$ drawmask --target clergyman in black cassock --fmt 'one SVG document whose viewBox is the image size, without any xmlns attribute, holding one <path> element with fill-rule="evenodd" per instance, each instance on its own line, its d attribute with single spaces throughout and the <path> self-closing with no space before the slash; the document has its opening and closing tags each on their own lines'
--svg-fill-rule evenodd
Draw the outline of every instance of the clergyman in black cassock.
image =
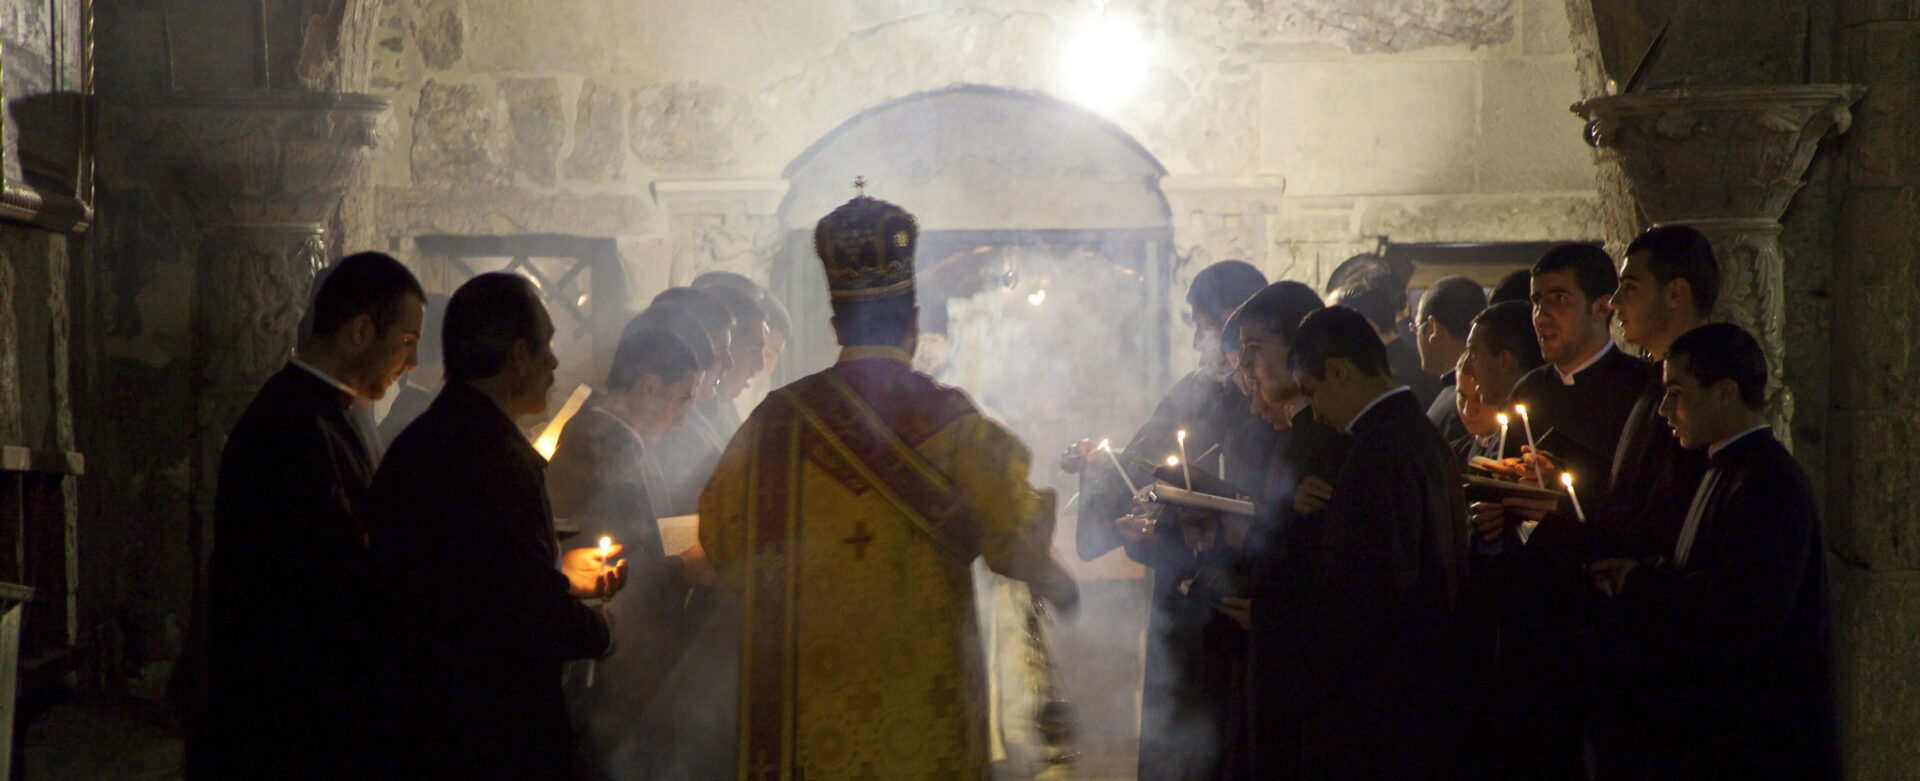
<svg viewBox="0 0 1920 781">
<path fill-rule="evenodd" d="M 358 516 L 373 474 L 368 453 L 346 412 L 353 396 L 309 369 L 289 364 L 267 382 L 233 430 L 224 452 L 216 504 L 216 543 L 210 601 L 209 710 L 194 743 L 194 777 L 333 777 L 353 767 L 341 764 L 355 745 L 366 671 L 364 613 L 365 535 Z"/>
<path fill-rule="evenodd" d="M 1458 690 L 1464 670 L 1459 648 L 1458 608 L 1465 590 L 1467 520 L 1459 473 L 1450 450 L 1408 388 L 1395 386 L 1386 372 L 1385 355 L 1364 317 L 1342 307 L 1329 307 L 1306 317 L 1288 363 L 1322 419 L 1344 426 L 1350 438 L 1347 458 L 1336 473 L 1327 510 L 1302 520 L 1287 552 L 1299 569 L 1293 577 L 1303 593 L 1280 600 L 1277 633 L 1287 641 L 1283 657 L 1294 661 L 1280 672 L 1280 703 L 1299 726 L 1299 768 L 1305 778 L 1414 778 L 1443 772 L 1464 712 Z"/>
<path fill-rule="evenodd" d="M 1670 558 L 1665 566 L 1640 567 L 1628 576 L 1621 594 L 1623 623 L 1639 648 L 1638 736 L 1647 748 L 1650 778 L 1838 778 L 1828 593 L 1817 506 L 1805 473 L 1767 428 L 1737 438 L 1713 455 L 1689 514 L 1698 516 L 1686 561 Z"/>
<path fill-rule="evenodd" d="M 414 361 L 414 342 L 420 336 L 424 294 L 412 274 L 389 255 L 361 252 L 336 262 L 316 281 L 300 355 L 268 380 L 234 426 L 222 453 L 215 507 L 215 530 L 207 611 L 208 698 L 204 715 L 189 741 L 186 775 L 193 779 L 326 779 L 356 776 L 361 766 L 368 659 L 366 617 L 367 543 L 360 517 L 376 460 L 356 409 L 381 396 Z"/>
</svg>

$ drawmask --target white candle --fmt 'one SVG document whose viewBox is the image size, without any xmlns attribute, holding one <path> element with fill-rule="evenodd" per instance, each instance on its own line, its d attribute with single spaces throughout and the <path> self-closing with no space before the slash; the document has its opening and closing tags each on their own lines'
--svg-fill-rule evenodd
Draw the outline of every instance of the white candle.
<svg viewBox="0 0 1920 781">
<path fill-rule="evenodd" d="M 1574 479 L 1570 473 L 1563 471 L 1561 474 L 1561 481 L 1566 488 L 1576 513 L 1578 520 L 1583 523 L 1587 520 L 1574 488 Z"/>
<path fill-rule="evenodd" d="M 1183 477 L 1185 484 L 1183 487 L 1187 490 L 1192 490 L 1190 471 L 1190 467 L 1185 464 L 1187 460 L 1186 455 L 1185 441 L 1187 433 L 1184 429 L 1177 432 L 1177 440 L 1180 453 L 1180 462 L 1182 466 Z"/>
<path fill-rule="evenodd" d="M 1523 427 L 1527 437 L 1529 450 L 1534 455 L 1536 467 L 1536 481 L 1540 487 L 1544 489 L 1544 477 L 1539 467 L 1537 445 L 1530 427 L 1530 419 L 1524 404 L 1515 404 L 1515 410 L 1522 419 Z"/>
<path fill-rule="evenodd" d="M 1107 454 L 1111 462 L 1129 489 L 1130 496 L 1139 493 L 1137 488 L 1110 448 L 1110 440 L 1103 439 L 1099 445 L 1099 449 Z"/>
<path fill-rule="evenodd" d="M 610 536 L 602 536 L 599 541 L 600 564 L 602 573 L 604 574 L 608 566 L 607 556 L 609 556 L 612 542 Z"/>
<path fill-rule="evenodd" d="M 1505 447 L 1508 428 L 1510 418 L 1504 413 L 1499 413 L 1495 416 L 1500 426 L 1500 436 L 1496 453 L 1493 459 L 1498 460 L 1504 457 Z"/>
</svg>

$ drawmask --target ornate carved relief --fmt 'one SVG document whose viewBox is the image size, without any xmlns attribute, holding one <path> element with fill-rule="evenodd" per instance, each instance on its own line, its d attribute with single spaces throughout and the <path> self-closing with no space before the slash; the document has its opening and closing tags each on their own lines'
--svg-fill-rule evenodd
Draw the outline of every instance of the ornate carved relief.
<svg viewBox="0 0 1920 781">
<path fill-rule="evenodd" d="M 671 284 L 684 284 L 702 272 L 718 270 L 733 271 L 765 284 L 770 278 L 771 261 L 783 236 L 775 213 L 788 188 L 785 181 L 664 181 L 655 183 L 654 194 L 667 213 L 672 256 Z"/>
<path fill-rule="evenodd" d="M 1819 142 L 1830 129 L 1844 133 L 1852 120 L 1849 108 L 1865 91 L 1851 85 L 1806 85 L 1802 86 L 1663 91 L 1594 98 L 1574 105 L 1573 110 L 1589 120 L 1589 141 L 1625 172 L 1635 201 L 1652 224 L 1685 223 L 1706 233 L 1719 259 L 1723 281 L 1716 317 L 1745 326 L 1761 340 L 1770 365 L 1769 413 L 1780 436 L 1786 438 L 1793 409 L 1791 390 L 1780 380 L 1784 356 L 1784 265 L 1778 241 L 1781 217 L 1797 190 Z"/>
</svg>

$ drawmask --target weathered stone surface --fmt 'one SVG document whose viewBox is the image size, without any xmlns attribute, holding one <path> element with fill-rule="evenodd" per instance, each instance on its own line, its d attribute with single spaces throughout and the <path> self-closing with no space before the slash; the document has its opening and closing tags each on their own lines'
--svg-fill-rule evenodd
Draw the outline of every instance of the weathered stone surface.
<svg viewBox="0 0 1920 781">
<path fill-rule="evenodd" d="M 631 144 L 634 154 L 643 162 L 662 171 L 681 172 L 725 170 L 736 162 L 733 136 L 742 131 L 741 125 L 751 123 L 751 110 L 744 95 L 716 85 L 693 82 L 674 82 L 634 90 L 631 97 Z"/>
<path fill-rule="evenodd" d="M 1262 172 L 1287 176 L 1290 192 L 1301 195 L 1344 195 L 1471 192 L 1475 186 L 1474 160 L 1477 143 L 1478 65 L 1470 61 L 1411 62 L 1390 59 L 1332 63 L 1314 62 L 1278 63 L 1262 67 Z M 1403 121 L 1381 122 L 1383 116 L 1402 117 Z"/>
<path fill-rule="evenodd" d="M 1358 236 L 1389 236 L 1396 241 L 1498 241 L 1589 240 L 1602 235 L 1594 196 L 1579 194 L 1523 196 L 1479 196 L 1369 199 L 1361 209 Z"/>
<path fill-rule="evenodd" d="M 555 182 L 558 156 L 565 139 L 566 124 L 558 83 L 553 77 L 504 79 L 499 84 L 499 89 L 506 106 L 511 126 L 512 141 L 508 149 L 514 171 L 543 186 L 551 186 Z"/>
<path fill-rule="evenodd" d="M 23 422 L 21 416 L 25 405 L 21 396 L 24 386 L 20 374 L 20 335 L 21 319 L 17 310 L 16 299 L 19 286 L 14 267 L 16 260 L 10 255 L 0 256 L 0 444 L 21 444 Z"/>
<path fill-rule="evenodd" d="M 1530 56 L 1553 55 L 1571 55 L 1573 51 L 1566 0 L 1522 0 L 1521 19 L 1523 52 Z"/>
<path fill-rule="evenodd" d="M 462 59 L 465 49 L 465 6 L 458 0 L 426 0 L 420 7 L 415 36 L 420 53 L 427 67 L 435 69 L 449 69 Z"/>
<path fill-rule="evenodd" d="M 591 236 L 613 236 L 637 233 L 648 223 L 649 211 L 644 199 L 626 194 L 581 194 L 563 193 L 547 195 L 505 187 L 461 187 L 442 192 L 424 191 L 413 188 L 380 187 L 375 193 L 380 235 L 403 237 L 440 233 L 453 234 L 502 235 L 521 233 L 564 233 Z"/>
<path fill-rule="evenodd" d="M 1355 53 L 1412 51 L 1440 46 L 1482 47 L 1509 42 L 1514 36 L 1514 3 L 1510 0 L 1462 0 L 1440 3 L 1417 0 L 1199 0 L 1195 2 L 1166 3 L 1158 8 L 1157 20 L 1178 35 L 1189 35 L 1226 48 L 1270 45 L 1305 39 L 1340 43 Z"/>
<path fill-rule="evenodd" d="M 1920 646 L 1913 639 L 1920 636 L 1920 573 L 1865 573 L 1830 560 L 1830 581 L 1833 591 L 1839 714 L 1841 718 L 1842 755 L 1848 778 L 1892 781 L 1912 777 L 1915 756 L 1920 756 L 1920 731 L 1912 727 L 1920 721 Z"/>
<path fill-rule="evenodd" d="M 593 183 L 620 181 L 624 176 L 625 144 L 625 117 L 621 109 L 621 93 L 590 79 L 583 84 L 577 103 L 572 151 L 565 164 L 566 176 L 571 179 Z"/>
<path fill-rule="evenodd" d="M 428 81 L 422 86 L 413 125 L 410 163 L 415 181 L 422 184 L 502 183 L 506 181 L 505 110 L 481 85 Z"/>
<path fill-rule="evenodd" d="M 1839 213 L 1840 254 L 1836 264 L 1835 307 L 1847 315 L 1835 321 L 1833 349 L 1846 357 L 1847 370 L 1834 376 L 1833 403 L 1848 409 L 1873 410 L 1914 405 L 1913 378 L 1920 374 L 1920 326 L 1912 314 L 1920 311 L 1920 292 L 1916 288 L 1910 262 L 1920 255 L 1920 187 L 1853 189 L 1846 194 Z"/>
<path fill-rule="evenodd" d="M 1911 119 L 1920 115 L 1920 95 L 1913 82 L 1885 84 L 1869 87 L 1869 96 L 1862 100 L 1855 112 L 1855 127 L 1848 140 L 1849 148 L 1859 150 L 1848 156 L 1847 176 L 1852 185 L 1867 187 L 1902 185 L 1920 181 L 1920 130 Z"/>
<path fill-rule="evenodd" d="M 571 0 L 557 3 L 520 0 L 465 0 L 465 22 L 463 41 L 464 63 L 475 71 L 496 72 L 555 71 L 579 73 L 604 72 L 608 54 L 616 45 L 615 32 L 602 19 L 606 3 Z M 623 38 L 618 45 L 626 45 Z"/>
<path fill-rule="evenodd" d="M 1479 192 L 1567 191 L 1591 188 L 1595 173 L 1593 152 L 1584 142 L 1584 122 L 1565 108 L 1580 98 L 1575 64 L 1571 59 L 1525 59 L 1491 60 L 1482 63 Z"/>
<path fill-rule="evenodd" d="M 1872 458 L 1854 463 L 1833 473 L 1844 482 L 1836 487 L 1830 521 L 1830 548 L 1858 566 L 1878 571 L 1920 570 L 1920 494 L 1920 452 L 1910 445 L 1920 433 L 1920 410 L 1910 409 L 1835 412 L 1835 423 L 1846 430 L 1837 441 L 1855 453 L 1872 453 Z"/>
</svg>

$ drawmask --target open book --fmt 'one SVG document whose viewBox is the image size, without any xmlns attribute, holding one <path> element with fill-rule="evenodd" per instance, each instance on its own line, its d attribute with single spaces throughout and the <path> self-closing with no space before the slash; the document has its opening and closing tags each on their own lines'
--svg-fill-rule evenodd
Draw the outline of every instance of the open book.
<svg viewBox="0 0 1920 781">
<path fill-rule="evenodd" d="M 664 553 L 669 556 L 677 556 L 699 543 L 698 532 L 699 516 L 692 514 L 660 518 L 657 522 Z"/>
</svg>

